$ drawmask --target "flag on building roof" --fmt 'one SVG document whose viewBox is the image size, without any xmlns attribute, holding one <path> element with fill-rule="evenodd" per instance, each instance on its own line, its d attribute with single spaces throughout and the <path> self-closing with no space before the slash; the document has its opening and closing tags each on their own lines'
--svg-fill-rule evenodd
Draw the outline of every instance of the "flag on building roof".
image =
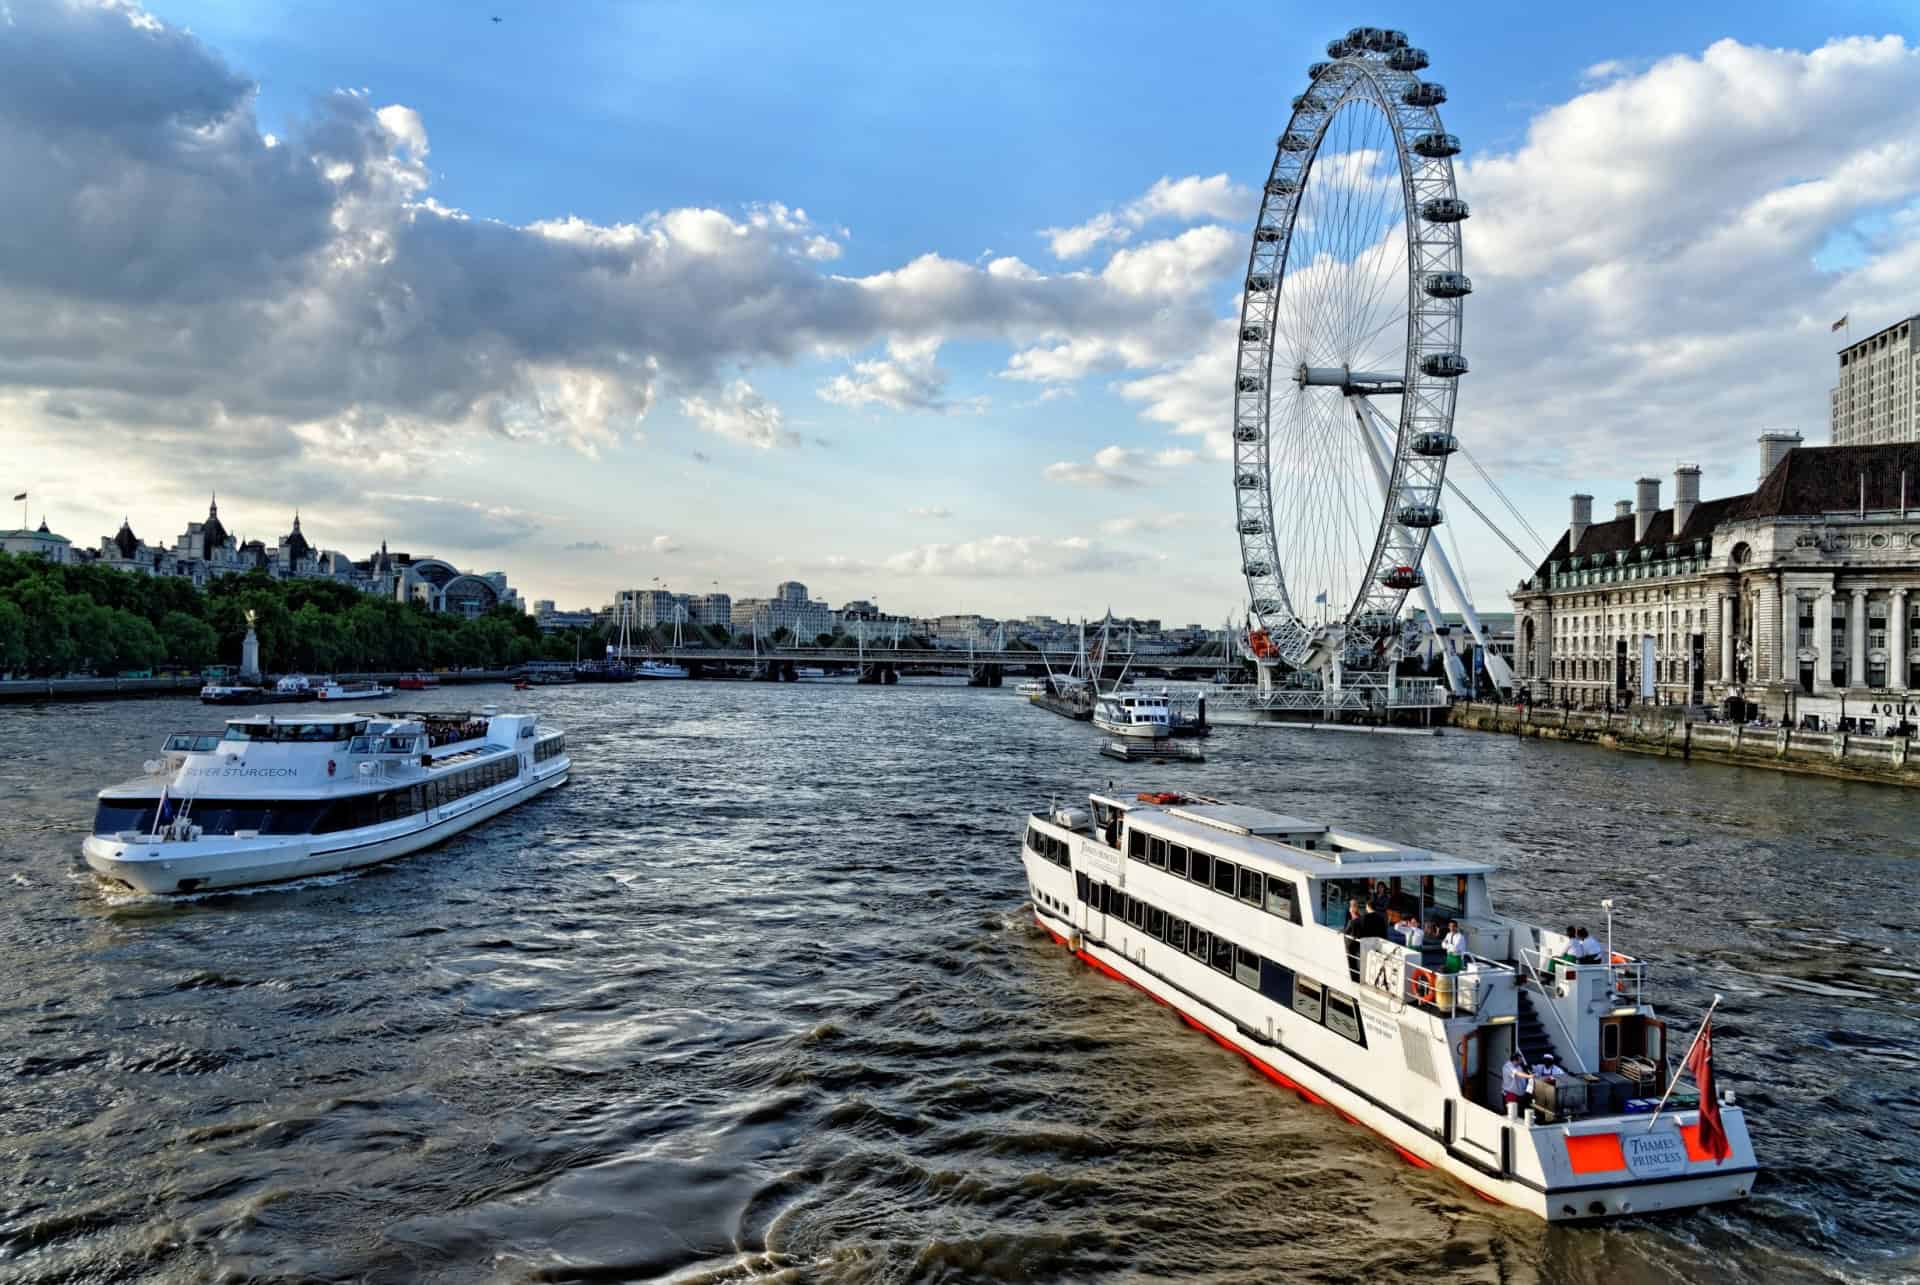
<svg viewBox="0 0 1920 1285">
<path fill-rule="evenodd" d="M 1829 331 L 1840 331 L 1848 324 L 1849 314 L 1832 323 Z"/>
</svg>

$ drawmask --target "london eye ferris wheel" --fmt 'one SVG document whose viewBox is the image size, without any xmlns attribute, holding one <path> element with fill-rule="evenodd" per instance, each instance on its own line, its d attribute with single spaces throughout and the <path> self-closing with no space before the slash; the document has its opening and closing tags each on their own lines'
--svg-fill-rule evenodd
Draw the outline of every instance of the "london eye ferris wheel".
<svg viewBox="0 0 1920 1285">
<path fill-rule="evenodd" d="M 1380 665 L 1389 656 L 1406 596 L 1424 587 L 1423 556 L 1442 515 L 1440 501 L 1448 459 L 1459 447 L 1453 426 L 1457 379 L 1469 369 L 1460 347 L 1463 304 L 1472 287 L 1462 270 L 1460 226 L 1470 212 L 1456 192 L 1452 161 L 1461 145 L 1441 124 L 1445 87 L 1421 77 L 1429 58 L 1397 31 L 1360 27 L 1329 43 L 1327 60 L 1315 63 L 1277 145 L 1253 234 L 1238 332 L 1233 431 L 1236 523 L 1257 651 L 1296 667 Z"/>
</svg>

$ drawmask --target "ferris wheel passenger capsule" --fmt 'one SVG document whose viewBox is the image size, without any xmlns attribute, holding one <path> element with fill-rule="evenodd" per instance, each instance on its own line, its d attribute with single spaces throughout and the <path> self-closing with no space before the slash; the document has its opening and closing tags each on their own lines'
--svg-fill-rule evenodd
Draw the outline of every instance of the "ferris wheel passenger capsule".
<svg viewBox="0 0 1920 1285">
<path fill-rule="evenodd" d="M 1244 343 L 1262 343 L 1266 337 L 1266 327 L 1260 323 L 1249 323 L 1240 329 L 1240 340 Z"/>
<path fill-rule="evenodd" d="M 1414 435 L 1411 441 L 1411 448 L 1416 455 L 1430 458 L 1447 456 L 1457 451 L 1458 445 L 1456 437 L 1450 432 L 1434 430 L 1426 430 Z"/>
<path fill-rule="evenodd" d="M 1424 582 L 1424 577 L 1418 569 L 1410 565 L 1399 565 L 1387 569 L 1378 577 L 1380 582 L 1388 588 L 1396 590 L 1408 590 L 1420 587 Z"/>
<path fill-rule="evenodd" d="M 1261 431 L 1257 424 L 1243 424 L 1235 427 L 1234 437 L 1237 442 L 1246 443 L 1252 443 L 1260 441 Z"/>
<path fill-rule="evenodd" d="M 1243 490 L 1258 490 L 1262 484 L 1262 478 L 1258 473 L 1250 472 L 1242 472 L 1236 475 L 1235 482 L 1237 488 Z"/>
<path fill-rule="evenodd" d="M 1247 278 L 1246 287 L 1249 293 L 1263 293 L 1273 290 L 1274 280 L 1272 276 L 1267 274 L 1254 274 Z"/>
<path fill-rule="evenodd" d="M 1290 131 L 1280 136 L 1277 140 L 1277 147 L 1284 152 L 1303 152 L 1309 150 L 1313 144 L 1310 136 L 1301 133 Z"/>
<path fill-rule="evenodd" d="M 1419 108 L 1432 108 L 1447 102 L 1447 93 L 1444 85 L 1437 82 L 1424 81 L 1411 84 L 1401 95 L 1402 101 L 1407 105 Z"/>
<path fill-rule="evenodd" d="M 1443 159 L 1458 155 L 1462 149 L 1458 138 L 1450 133 L 1438 132 L 1431 132 L 1418 135 L 1410 146 L 1417 155 L 1430 159 Z"/>
<path fill-rule="evenodd" d="M 1245 563 L 1243 567 L 1243 573 L 1250 578 L 1260 578 L 1271 574 L 1271 564 L 1263 560 L 1252 560 Z"/>
<path fill-rule="evenodd" d="M 1328 43 L 1326 50 L 1329 58 L 1337 60 L 1343 58 L 1356 51 L 1350 41 L 1344 38 L 1338 38 Z"/>
<path fill-rule="evenodd" d="M 1317 80 L 1334 64 L 1327 61 L 1317 61 L 1310 64 L 1308 70 L 1310 78 Z"/>
<path fill-rule="evenodd" d="M 1248 517 L 1240 520 L 1238 524 L 1238 533 L 1244 536 L 1256 536 L 1266 533 L 1266 524 L 1262 519 L 1255 517 Z"/>
<path fill-rule="evenodd" d="M 1266 195 L 1283 197 L 1290 196 L 1297 192 L 1300 186 L 1298 180 L 1290 177 L 1275 177 L 1268 180 L 1265 186 Z"/>
<path fill-rule="evenodd" d="M 1279 242 L 1282 238 L 1282 233 L 1280 229 L 1268 226 L 1262 226 L 1255 230 L 1254 239 L 1258 242 L 1265 244 L 1271 244 Z"/>
<path fill-rule="evenodd" d="M 1276 614 L 1282 610 L 1282 605 L 1279 599 L 1268 597 L 1258 597 L 1253 599 L 1251 605 L 1253 610 L 1257 615 L 1264 616 Z"/>
<path fill-rule="evenodd" d="M 1344 39 L 1355 51 L 1373 49 L 1385 33 L 1380 29 L 1369 27 L 1356 27 L 1349 30 Z"/>
<path fill-rule="evenodd" d="M 1469 207 L 1466 201 L 1452 197 L 1434 197 L 1422 202 L 1419 208 L 1421 217 L 1428 222 L 1441 223 L 1458 223 L 1469 217 Z"/>
<path fill-rule="evenodd" d="M 1436 378 L 1455 378 L 1469 372 L 1469 365 L 1464 356 L 1456 353 L 1434 353 L 1421 358 L 1420 368 L 1423 373 Z"/>
<path fill-rule="evenodd" d="M 1426 503 L 1409 503 L 1399 508 L 1396 513 L 1396 520 L 1402 527 L 1425 529 L 1437 526 L 1443 521 L 1437 505 Z"/>
<path fill-rule="evenodd" d="M 1427 294 L 1435 298 L 1452 299 L 1464 297 L 1472 292 L 1471 280 L 1464 274 L 1456 272 L 1437 272 L 1424 275 L 1423 288 Z"/>
<path fill-rule="evenodd" d="M 1399 72 L 1413 73 L 1426 69 L 1430 64 L 1426 51 L 1418 48 L 1401 47 L 1389 54 L 1387 61 L 1390 68 Z"/>
<path fill-rule="evenodd" d="M 1264 381 L 1260 376 L 1250 374 L 1237 377 L 1237 390 L 1244 393 L 1260 392 L 1264 385 Z"/>
</svg>

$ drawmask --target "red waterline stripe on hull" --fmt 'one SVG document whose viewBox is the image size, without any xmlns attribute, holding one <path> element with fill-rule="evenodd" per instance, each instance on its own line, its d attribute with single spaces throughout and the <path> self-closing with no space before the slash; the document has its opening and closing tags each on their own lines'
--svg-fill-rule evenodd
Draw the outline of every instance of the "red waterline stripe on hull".
<svg viewBox="0 0 1920 1285">
<path fill-rule="evenodd" d="M 1177 1006 L 1083 951 L 1075 950 L 1075 956 L 1100 972 L 1148 995 L 1158 1003 L 1172 1008 L 1186 1024 L 1207 1036 L 1223 1048 L 1244 1058 L 1267 1077 L 1292 1090 L 1308 1102 L 1334 1110 L 1346 1123 L 1373 1133 L 1384 1141 L 1408 1163 L 1420 1169 L 1431 1169 L 1432 1165 L 1326 1100 L 1258 1057 L 1224 1037 Z M 1462 1184 L 1486 1202 L 1499 1205 L 1508 1203 L 1462 1180 Z M 1053 931 L 1036 913 L 1035 922 L 1058 944 L 1071 947 L 1068 941 Z"/>
</svg>

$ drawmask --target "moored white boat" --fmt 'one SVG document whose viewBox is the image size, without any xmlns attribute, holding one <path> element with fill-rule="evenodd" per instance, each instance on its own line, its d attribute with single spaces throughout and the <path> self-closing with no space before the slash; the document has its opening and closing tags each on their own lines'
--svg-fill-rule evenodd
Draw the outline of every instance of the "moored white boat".
<svg viewBox="0 0 1920 1285">
<path fill-rule="evenodd" d="M 320 686 L 316 694 L 317 699 L 323 701 L 350 701 L 383 699 L 394 695 L 394 688 L 369 680 L 364 680 L 346 683 L 330 680 Z"/>
<path fill-rule="evenodd" d="M 1128 688 L 1100 694 L 1094 704 L 1092 721 L 1097 728 L 1117 736 L 1148 739 L 1166 737 L 1171 731 L 1170 700 L 1166 691 L 1152 692 Z"/>
<path fill-rule="evenodd" d="M 275 700 L 286 702 L 313 700 L 317 698 L 320 685 L 306 675 L 297 673 L 285 675 L 276 682 L 274 689 Z"/>
<path fill-rule="evenodd" d="M 223 682 L 205 684 L 199 692 L 200 703 L 215 705 L 251 705 L 268 703 L 278 699 L 274 692 L 260 686 Z"/>
<path fill-rule="evenodd" d="M 1381 1135 L 1413 1163 L 1443 1170 L 1485 1196 L 1554 1221 L 1594 1219 L 1745 1199 L 1758 1171 L 1744 1116 L 1727 1093 L 1706 1102 L 1677 1093 L 1667 1026 L 1647 999 L 1647 966 L 1609 948 L 1592 962 L 1571 963 L 1567 936 L 1496 913 L 1486 883 L 1494 867 L 1266 811 L 1194 796 L 1093 794 L 1088 805 L 1029 817 L 1022 854 L 1037 923 L 1095 968 L 1145 990 L 1269 1076 Z M 1377 897 L 1391 910 L 1422 920 L 1455 921 L 1464 939 L 1457 952 L 1346 929 L 1350 899 Z M 1502 1069 L 1517 1050 L 1527 1064 L 1546 1065 L 1550 1053 L 1567 1074 L 1533 1080 L 1532 1101 L 1506 1102 Z M 1664 1113 L 1653 1110 L 1653 1098 L 1669 1093 Z"/>
<path fill-rule="evenodd" d="M 534 714 L 329 715 L 317 713 L 300 719 L 253 716 L 229 719 L 224 731 L 172 734 L 145 777 L 99 792 L 93 833 L 81 845 L 86 864 L 111 885 L 149 894 L 194 893 L 333 873 L 391 860 L 444 840 L 567 781 L 570 765 L 563 732 L 540 729 Z"/>
<path fill-rule="evenodd" d="M 668 661 L 656 659 L 645 659 L 632 669 L 634 677 L 640 679 L 661 680 L 684 679 L 690 677 L 687 667 Z"/>
<path fill-rule="evenodd" d="M 1021 695 L 1031 697 L 1042 694 L 1046 691 L 1046 685 L 1043 680 L 1035 679 L 1030 679 L 1020 682 L 1016 687 L 1016 692 Z"/>
</svg>

